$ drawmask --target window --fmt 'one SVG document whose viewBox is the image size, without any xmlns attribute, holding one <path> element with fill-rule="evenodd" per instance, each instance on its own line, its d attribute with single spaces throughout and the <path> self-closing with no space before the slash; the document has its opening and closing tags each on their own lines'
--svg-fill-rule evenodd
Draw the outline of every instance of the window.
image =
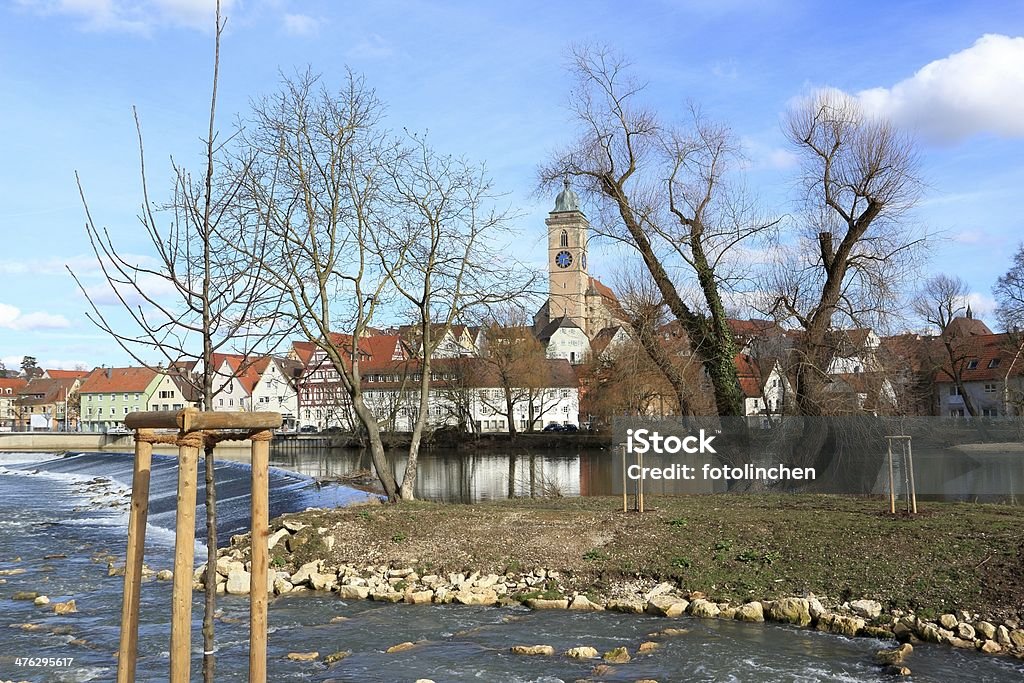
<svg viewBox="0 0 1024 683">
<path fill-rule="evenodd" d="M 173 404 L 173 410 L 178 411 L 176 410 L 180 410 L 184 407 L 183 406 L 182 404 Z"/>
<path fill-rule="evenodd" d="M 998 385 L 994 383 L 988 383 L 984 385 L 984 389 L 985 393 L 996 393 Z"/>
<path fill-rule="evenodd" d="M 230 406 L 234 406 L 234 398 L 229 398 L 228 401 L 228 405 Z"/>
<path fill-rule="evenodd" d="M 92 395 L 88 395 L 87 397 L 87 401 L 90 402 L 92 402 Z"/>
<path fill-rule="evenodd" d="M 960 389 L 958 386 L 954 385 L 949 388 L 949 395 L 952 396 L 957 396 L 961 395 Z"/>
<path fill-rule="evenodd" d="M 224 405 L 224 400 L 223 398 L 219 398 L 219 405 L 222 406 Z"/>
<path fill-rule="evenodd" d="M 996 358 L 992 358 L 988 364 L 988 368 L 991 369 L 999 367 L 1001 360 L 1002 359 Z"/>
<path fill-rule="evenodd" d="M 977 368 L 979 362 L 978 359 L 971 359 L 967 364 L 966 368 L 972 370 Z"/>
<path fill-rule="evenodd" d="M 103 415 L 103 408 L 101 407 L 100 406 L 97 410 L 97 415 Z"/>
<path fill-rule="evenodd" d="M 129 395 L 126 393 L 124 395 L 123 393 L 123 398 L 126 402 L 129 398 Z"/>
<path fill-rule="evenodd" d="M 964 410 L 962 409 L 951 409 L 949 415 L 950 413 L 950 417 L 963 417 L 964 415 Z"/>
<path fill-rule="evenodd" d="M 997 417 L 999 414 L 997 409 L 993 408 L 984 408 L 981 414 L 985 417 Z"/>
<path fill-rule="evenodd" d="M 123 414 L 126 415 L 129 413 L 129 408 L 126 406 L 124 406 L 123 409 Z"/>
<path fill-rule="evenodd" d="M 569 247 L 568 235 L 567 230 L 562 230 L 560 236 L 560 247 Z"/>
</svg>

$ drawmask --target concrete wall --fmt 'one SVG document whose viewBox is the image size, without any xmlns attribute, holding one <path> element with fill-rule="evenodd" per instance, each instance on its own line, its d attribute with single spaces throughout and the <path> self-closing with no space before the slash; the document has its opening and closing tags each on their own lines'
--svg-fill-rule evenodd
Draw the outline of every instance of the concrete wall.
<svg viewBox="0 0 1024 683">
<path fill-rule="evenodd" d="M 101 451 L 134 452 L 134 440 L 132 434 L 47 433 L 43 432 L 27 433 L 0 433 L 0 451 Z M 225 442 L 217 446 L 218 453 L 223 450 L 232 450 L 249 449 L 251 442 L 246 440 Z M 176 453 L 176 447 L 159 445 L 154 450 L 159 453 Z"/>
</svg>

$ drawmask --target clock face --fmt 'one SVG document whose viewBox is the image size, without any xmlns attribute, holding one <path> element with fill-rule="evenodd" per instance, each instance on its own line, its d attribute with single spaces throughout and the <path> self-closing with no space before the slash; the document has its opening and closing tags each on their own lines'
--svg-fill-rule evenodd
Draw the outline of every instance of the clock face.
<svg viewBox="0 0 1024 683">
<path fill-rule="evenodd" d="M 555 262 L 558 267 L 563 268 L 568 268 L 572 264 L 573 260 L 572 255 L 567 251 L 564 250 L 557 253 L 555 257 Z"/>
</svg>

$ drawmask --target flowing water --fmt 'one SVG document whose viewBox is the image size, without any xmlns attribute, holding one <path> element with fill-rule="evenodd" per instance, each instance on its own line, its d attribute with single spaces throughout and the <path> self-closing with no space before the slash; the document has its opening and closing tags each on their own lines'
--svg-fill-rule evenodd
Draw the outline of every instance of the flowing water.
<svg viewBox="0 0 1024 683">
<path fill-rule="evenodd" d="M 604 681 L 852 681 L 888 680 L 872 660 L 874 651 L 891 643 L 869 639 L 851 639 L 776 625 L 751 625 L 717 620 L 671 619 L 609 613 L 591 614 L 499 608 L 387 605 L 364 601 L 347 603 L 331 595 L 295 595 L 273 599 L 270 606 L 269 679 L 398 683 L 427 677 L 435 681 L 538 682 L 573 681 L 590 676 L 594 663 L 555 657 L 513 656 L 507 649 L 516 644 L 549 644 L 559 651 L 586 644 L 602 651 L 624 645 L 633 652 L 649 633 L 671 626 L 690 630 L 687 635 L 661 639 L 662 647 L 592 678 Z M 112 681 L 115 676 L 122 578 L 106 576 L 109 553 L 123 560 L 130 456 L 118 454 L 89 454 L 58 458 L 51 455 L 0 453 L 0 570 L 26 570 L 22 573 L 4 572 L 0 586 L 0 681 Z M 922 644 L 908 660 L 916 681 L 1024 681 L 1024 662 Z M 167 678 L 170 599 L 170 582 L 148 581 L 142 593 L 138 681 L 161 681 Z M 151 568 L 160 569 L 172 566 L 175 473 L 172 459 L 155 455 L 146 559 Z M 227 596 L 218 599 L 218 681 L 245 681 L 247 663 L 247 598 Z M 365 494 L 340 486 L 319 487 L 304 474 L 277 469 L 271 473 L 272 515 L 313 506 L 345 505 Z M 226 534 L 248 526 L 248 467 L 240 463 L 218 463 L 220 530 Z M 38 591 L 56 602 L 75 598 L 79 612 L 61 617 L 28 601 L 10 600 L 15 591 Z M 351 652 L 335 665 L 285 660 L 288 652 Z M 194 601 L 194 680 L 199 680 L 201 593 Z M 70 664 L 40 667 L 18 665 L 18 658 L 70 658 Z M 403 641 L 423 641 L 416 649 L 388 655 L 383 650 Z M 491 498 L 507 492 L 507 481 L 491 490 Z M 196 553 L 206 553 L 200 535 Z"/>
</svg>

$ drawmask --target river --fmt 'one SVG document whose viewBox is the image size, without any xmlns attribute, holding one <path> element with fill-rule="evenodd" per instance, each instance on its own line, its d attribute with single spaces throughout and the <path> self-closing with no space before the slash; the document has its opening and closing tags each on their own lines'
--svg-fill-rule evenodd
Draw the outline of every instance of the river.
<svg viewBox="0 0 1024 683">
<path fill-rule="evenodd" d="M 688 635 L 662 639 L 663 646 L 599 676 L 602 681 L 846 681 L 888 680 L 872 661 L 874 651 L 890 643 L 865 638 L 851 639 L 772 624 L 752 625 L 717 620 L 671 619 L 609 613 L 594 614 L 455 606 L 384 605 L 366 601 L 348 603 L 330 595 L 300 595 L 273 599 L 270 608 L 269 679 L 398 683 L 413 680 L 553 683 L 587 678 L 594 664 L 561 657 L 511 656 L 507 648 L 517 644 L 549 644 L 559 651 L 586 644 L 603 651 L 622 645 L 634 652 L 650 633 L 670 626 L 689 629 Z M 55 681 L 113 681 L 115 674 L 122 578 L 106 576 L 107 554 L 123 559 L 130 455 L 90 454 L 59 458 L 49 454 L 0 453 L 0 570 L 6 571 L 0 589 L 0 680 Z M 908 660 L 916 681 L 1018 681 L 1024 679 L 1024 662 L 922 644 Z M 297 467 L 300 473 L 275 468 L 271 478 L 273 515 L 310 506 L 345 504 L 365 494 L 340 486 L 317 487 L 309 476 L 342 474 L 323 453 Z M 141 608 L 139 681 L 166 681 L 170 582 L 145 582 Z M 154 457 L 152 512 L 147 540 L 147 564 L 159 570 L 173 565 L 173 458 Z M 218 681 L 244 681 L 246 676 L 248 600 L 227 596 L 220 598 Z M 223 499 L 220 529 L 226 533 L 247 527 L 246 464 L 218 463 L 218 480 Z M 65 616 L 10 597 L 15 591 L 38 591 L 56 602 L 75 598 L 79 612 Z M 352 652 L 334 666 L 288 661 L 284 657 L 292 651 Z M 476 499 L 507 495 L 508 481 L 503 479 L 485 492 L 462 485 L 463 493 L 435 497 Z M 17 665 L 22 657 L 72 658 L 70 665 L 42 668 Z M 199 630 L 202 594 L 194 596 L 195 650 L 192 679 L 199 680 Z M 424 641 L 419 647 L 402 653 L 384 654 L 386 647 L 405 641 Z M 517 493 L 530 486 L 529 473 L 513 480 Z M 546 465 L 548 473 L 587 465 Z M 297 456 L 276 454 L 278 465 Z M 436 485 L 426 476 L 425 491 Z"/>
</svg>

